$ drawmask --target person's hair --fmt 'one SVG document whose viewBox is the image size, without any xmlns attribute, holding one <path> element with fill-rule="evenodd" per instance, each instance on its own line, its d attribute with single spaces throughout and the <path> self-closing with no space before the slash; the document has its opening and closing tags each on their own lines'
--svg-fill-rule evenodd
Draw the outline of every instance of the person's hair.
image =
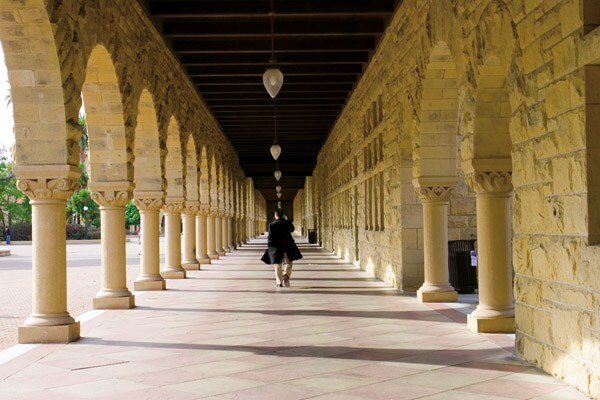
<svg viewBox="0 0 600 400">
<path fill-rule="evenodd" d="M 280 208 L 275 210 L 275 214 L 277 218 L 281 218 L 285 215 L 284 211 Z"/>
</svg>

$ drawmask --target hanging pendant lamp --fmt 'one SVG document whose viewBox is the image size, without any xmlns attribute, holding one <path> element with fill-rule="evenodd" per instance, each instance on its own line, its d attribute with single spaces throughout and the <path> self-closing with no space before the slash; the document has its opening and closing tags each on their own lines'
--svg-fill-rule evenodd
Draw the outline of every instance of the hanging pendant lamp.
<svg viewBox="0 0 600 400">
<path fill-rule="evenodd" d="M 265 88 L 271 97 L 274 98 L 276 97 L 282 87 L 284 78 L 282 73 L 279 68 L 273 66 L 265 71 L 263 75 L 263 84 Z M 272 65 L 276 62 L 272 61 Z"/>
<path fill-rule="evenodd" d="M 281 192 L 282 187 L 280 186 L 282 185 L 277 185 L 276 188 L 276 190 L 278 193 Z"/>
<path fill-rule="evenodd" d="M 281 193 L 277 193 L 277 197 L 280 198 L 281 198 L 282 194 Z"/>
<path fill-rule="evenodd" d="M 274 142 L 270 149 L 271 154 L 275 161 L 276 160 L 277 160 L 281 154 L 282 149 L 280 145 L 277 142 L 277 123 L 276 108 L 276 104 L 274 99 Z"/>
<path fill-rule="evenodd" d="M 275 98 L 279 92 L 283 84 L 284 79 L 283 74 L 280 69 L 276 65 L 276 61 L 274 53 L 274 13 L 273 0 L 271 0 L 270 12 L 271 42 L 271 50 L 270 67 L 266 69 L 263 75 L 263 84 L 265 88 L 271 97 Z"/>
<path fill-rule="evenodd" d="M 279 181 L 280 180 L 282 176 L 282 172 L 278 169 L 276 171 L 275 169 L 274 176 L 277 181 Z"/>
</svg>

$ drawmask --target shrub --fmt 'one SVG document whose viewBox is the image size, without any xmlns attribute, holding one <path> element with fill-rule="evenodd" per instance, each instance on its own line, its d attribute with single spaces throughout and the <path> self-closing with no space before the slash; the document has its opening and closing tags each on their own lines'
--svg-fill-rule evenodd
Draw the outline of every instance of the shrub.
<svg viewBox="0 0 600 400">
<path fill-rule="evenodd" d="M 66 238 L 69 239 L 83 239 L 85 236 L 85 227 L 81 225 L 77 224 L 67 224 L 66 229 Z"/>
<path fill-rule="evenodd" d="M 100 230 L 90 230 L 88 233 L 88 239 L 93 240 L 101 239 L 101 234 Z"/>
<path fill-rule="evenodd" d="M 30 222 L 19 222 L 21 223 L 16 223 L 11 226 L 11 241 L 30 241 L 32 236 L 32 227 Z M 3 233 L 4 240 L 5 238 Z"/>
</svg>

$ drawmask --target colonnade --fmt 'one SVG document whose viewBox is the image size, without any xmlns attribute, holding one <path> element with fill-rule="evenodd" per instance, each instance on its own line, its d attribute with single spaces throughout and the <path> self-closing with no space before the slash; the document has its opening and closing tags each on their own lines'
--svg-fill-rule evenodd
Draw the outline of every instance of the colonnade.
<svg viewBox="0 0 600 400">
<path fill-rule="evenodd" d="M 186 270 L 196 270 L 236 248 L 259 234 L 254 228 L 255 222 L 253 217 L 219 209 L 211 209 L 196 202 L 186 202 L 184 198 L 165 198 L 163 192 L 133 191 L 130 182 L 91 183 L 92 199 L 100 205 L 101 221 L 101 246 L 102 286 L 93 300 L 93 309 L 126 309 L 135 307 L 135 298 L 126 285 L 125 206 L 132 198 L 140 213 L 141 227 L 140 237 L 141 243 L 140 272 L 134 283 L 134 291 L 166 290 L 166 279 L 186 279 Z M 66 342 L 77 340 L 80 335 L 80 325 L 69 313 L 67 308 L 66 259 L 66 202 L 77 187 L 80 172 L 77 167 L 16 166 L 19 176 L 18 187 L 31 198 L 32 214 L 33 303 L 31 315 L 19 329 L 19 343 L 39 343 Z M 159 245 L 160 210 L 165 214 L 165 263 L 161 269 Z M 53 169 L 48 177 L 48 167 Z"/>
<path fill-rule="evenodd" d="M 510 160 L 494 160 L 494 162 L 474 160 L 462 163 L 467 183 L 476 193 L 477 236 L 477 266 L 479 303 L 477 307 L 468 317 L 468 324 L 471 331 L 489 333 L 514 332 L 515 318 L 515 308 L 513 303 L 512 280 L 510 199 L 512 192 Z M 446 179 L 445 182 L 425 183 L 416 178 L 414 184 L 423 206 L 424 282 L 417 292 L 418 299 L 423 302 L 456 302 L 459 296 L 449 282 L 448 253 L 448 212 L 449 200 L 457 179 Z"/>
</svg>

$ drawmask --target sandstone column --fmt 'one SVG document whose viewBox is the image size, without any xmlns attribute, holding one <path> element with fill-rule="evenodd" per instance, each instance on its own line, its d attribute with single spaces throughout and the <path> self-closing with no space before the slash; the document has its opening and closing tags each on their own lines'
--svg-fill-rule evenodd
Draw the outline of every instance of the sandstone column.
<svg viewBox="0 0 600 400">
<path fill-rule="evenodd" d="M 171 199 L 167 198 L 163 210 L 165 213 L 165 266 L 161 272 L 162 277 L 166 279 L 182 279 L 186 278 L 186 272 L 182 266 L 181 249 L 181 213 L 184 207 L 184 199 Z"/>
<path fill-rule="evenodd" d="M 160 273 L 160 257 L 159 244 L 160 212 L 163 202 L 163 192 L 134 192 L 134 203 L 138 208 L 140 212 L 141 226 L 141 260 L 140 258 L 141 269 L 140 274 L 133 284 L 136 291 L 163 290 L 166 288 L 166 283 Z"/>
<path fill-rule="evenodd" d="M 458 294 L 449 282 L 448 259 L 448 216 L 449 200 L 455 181 L 435 181 L 424 178 L 414 179 L 413 183 L 416 188 L 416 192 L 422 203 L 423 209 L 423 237 L 424 257 L 424 282 L 417 292 L 418 299 L 422 302 L 453 302 L 458 300 Z"/>
<path fill-rule="evenodd" d="M 207 217 L 207 254 L 211 260 L 220 258 L 216 250 L 216 210 L 211 210 Z"/>
<path fill-rule="evenodd" d="M 216 251 L 219 256 L 224 256 L 225 254 L 222 243 L 222 211 L 219 210 L 216 215 L 215 218 L 215 245 Z"/>
<path fill-rule="evenodd" d="M 234 243 L 234 229 L 235 225 L 234 222 L 234 218 L 232 214 L 231 213 L 227 220 L 228 226 L 228 246 L 230 251 L 234 251 L 236 247 Z"/>
<path fill-rule="evenodd" d="M 232 250 L 232 251 L 238 248 L 239 246 L 238 233 L 239 235 L 238 227 L 239 217 L 237 214 L 233 214 L 231 218 L 230 233 L 230 239 L 231 237 L 230 243 Z"/>
<path fill-rule="evenodd" d="M 199 203 L 196 201 L 186 202 L 186 206 L 182 213 L 183 227 L 183 256 L 182 265 L 185 270 L 199 270 L 199 265 L 196 256 L 196 215 L 199 210 Z"/>
<path fill-rule="evenodd" d="M 196 215 L 196 259 L 199 264 L 199 269 L 201 264 L 210 264 L 210 258 L 208 255 L 207 228 L 207 217 L 209 213 L 209 206 L 201 206 L 199 211 Z"/>
<path fill-rule="evenodd" d="M 228 212 L 224 212 L 222 218 L 222 246 L 224 253 L 227 253 L 231 251 L 228 244 L 229 230 L 228 219 L 229 221 L 229 216 Z"/>
<path fill-rule="evenodd" d="M 503 170 L 490 172 L 491 168 L 467 170 L 466 180 L 476 193 L 477 223 L 477 237 L 479 305 L 468 317 L 468 326 L 474 332 L 497 333 L 505 333 L 514 332 L 515 314 L 512 289 L 511 230 L 510 200 L 512 189 L 511 173 L 509 167 Z M 477 164 L 477 159 L 472 161 Z"/>
<path fill-rule="evenodd" d="M 90 182 L 88 186 L 92 191 L 91 198 L 100 205 L 101 221 L 101 248 L 102 270 L 102 287 L 93 300 L 93 309 L 124 309 L 133 308 L 135 304 L 134 297 L 126 285 L 126 256 L 125 207 L 131 197 L 132 185 L 128 182 Z"/>
<path fill-rule="evenodd" d="M 81 172 L 78 168 L 68 165 L 48 165 L 26 166 L 17 165 L 13 171 L 18 180 L 17 187 L 29 197 L 32 210 L 32 313 L 18 330 L 18 343 L 45 343 L 68 342 L 76 340 L 80 337 L 80 324 L 72 318 L 67 310 L 66 243 L 66 202 L 78 185 L 78 178 Z"/>
</svg>

